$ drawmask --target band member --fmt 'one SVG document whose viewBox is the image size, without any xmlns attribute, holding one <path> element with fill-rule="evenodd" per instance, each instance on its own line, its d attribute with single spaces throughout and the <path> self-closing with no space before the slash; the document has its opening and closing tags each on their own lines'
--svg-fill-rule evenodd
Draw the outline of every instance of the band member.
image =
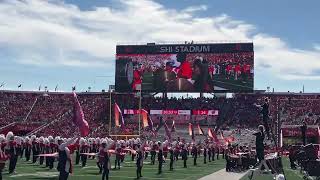
<svg viewBox="0 0 320 180">
<path fill-rule="evenodd" d="M 99 148 L 97 165 L 99 169 L 99 174 L 101 174 L 102 173 L 105 155 L 106 143 L 108 142 L 104 141 L 101 143 L 101 147 Z"/>
<path fill-rule="evenodd" d="M 121 148 L 119 143 L 117 143 L 116 152 L 115 166 L 114 169 L 118 168 L 117 167 L 117 165 L 119 170 L 120 168 L 121 154 Z"/>
<path fill-rule="evenodd" d="M 15 164 L 16 164 L 19 156 L 21 156 L 22 151 L 23 153 L 22 142 L 22 138 L 18 136 L 16 136 L 15 135 L 14 140 L 16 143 L 16 160 Z"/>
<path fill-rule="evenodd" d="M 46 149 L 45 146 L 44 141 L 44 137 L 41 136 L 39 139 L 39 153 L 41 154 L 45 154 L 46 153 L 45 150 Z M 44 156 L 40 156 L 39 164 L 42 165 L 43 165 L 44 160 Z M 27 152 L 27 149 L 26 150 Z"/>
<path fill-rule="evenodd" d="M 166 159 L 168 154 L 168 142 L 166 139 L 166 141 L 162 143 L 163 149 L 163 151 L 164 159 Z"/>
<path fill-rule="evenodd" d="M 109 174 L 111 167 L 110 157 L 108 152 L 107 148 L 104 148 L 104 154 L 103 163 L 103 167 L 102 180 L 106 179 L 107 180 L 109 179 Z"/>
<path fill-rule="evenodd" d="M 222 153 L 222 159 L 225 159 L 225 148 L 223 147 L 221 147 Z"/>
<path fill-rule="evenodd" d="M 306 135 L 307 125 L 305 121 L 303 121 L 303 123 L 301 127 L 300 127 L 302 135 L 302 139 L 303 145 L 306 145 Z"/>
<path fill-rule="evenodd" d="M 2 145 L 3 145 L 1 141 L 0 143 L 0 180 L 2 180 L 2 170 L 4 169 L 5 165 L 6 162 L 9 158 L 2 149 Z"/>
<path fill-rule="evenodd" d="M 57 152 L 56 147 L 55 143 L 54 145 L 54 140 L 52 136 L 50 136 L 48 137 L 49 143 L 49 153 L 53 153 Z M 49 163 L 49 169 L 53 169 L 54 165 L 55 157 L 46 157 L 50 159 L 48 161 Z"/>
<path fill-rule="evenodd" d="M 188 147 L 182 146 L 182 152 L 181 153 L 182 159 L 184 162 L 184 168 L 187 168 L 187 162 L 186 164 L 188 157 L 188 153 L 186 148 Z"/>
<path fill-rule="evenodd" d="M 215 161 L 215 148 L 213 144 L 211 146 L 212 157 L 212 161 Z"/>
<path fill-rule="evenodd" d="M 137 145 L 137 150 L 138 148 L 136 162 L 137 169 L 136 171 L 137 179 L 141 179 L 139 178 L 143 177 L 142 174 L 142 170 L 144 157 L 143 152 L 143 148 L 140 147 L 140 145 Z"/>
<path fill-rule="evenodd" d="M 150 153 L 151 155 L 151 164 L 154 165 L 155 163 L 156 149 L 158 149 L 157 146 L 158 145 L 154 142 L 153 141 Z"/>
<path fill-rule="evenodd" d="M 32 137 L 31 135 L 32 147 L 32 155 L 33 153 L 32 163 L 35 163 L 37 160 L 39 153 L 39 145 L 37 141 L 37 139 L 35 135 L 33 135 Z"/>
<path fill-rule="evenodd" d="M 256 137 L 256 148 L 257 158 L 259 161 L 260 164 L 263 159 L 264 161 L 264 144 L 263 144 L 265 136 L 264 132 L 264 128 L 263 125 L 259 125 L 258 129 L 260 130 L 252 135 L 255 135 Z"/>
<path fill-rule="evenodd" d="M 219 146 L 216 146 L 216 159 L 219 160 L 220 149 Z"/>
<path fill-rule="evenodd" d="M 83 138 L 81 138 L 79 142 L 80 144 L 80 153 L 88 153 L 89 149 L 88 145 L 87 144 L 85 139 Z M 81 154 L 80 158 L 81 156 L 82 167 L 85 167 L 87 162 L 87 155 L 83 154 Z"/>
<path fill-rule="evenodd" d="M 194 166 L 198 165 L 197 164 L 197 160 L 198 152 L 196 145 L 193 145 L 192 150 L 191 152 L 194 159 Z"/>
<path fill-rule="evenodd" d="M 30 159 L 32 147 L 32 145 L 29 137 L 26 137 L 25 140 L 25 152 L 24 150 L 25 154 L 26 161 L 29 161 Z"/>
<path fill-rule="evenodd" d="M 58 140 L 58 160 L 58 164 L 57 169 L 59 172 L 59 180 L 67 180 L 70 172 L 71 174 L 72 172 L 72 167 L 70 151 L 74 151 L 68 148 L 68 145 L 70 145 L 76 142 L 77 138 L 73 138 L 67 142 L 63 143 L 63 140 L 61 139 Z"/>
<path fill-rule="evenodd" d="M 174 148 L 174 151 L 175 161 L 178 161 L 180 152 L 180 149 L 179 142 L 177 142 Z"/>
<path fill-rule="evenodd" d="M 80 161 L 80 144 L 78 143 L 75 144 L 76 152 L 76 157 L 75 164 L 78 165 Z"/>
<path fill-rule="evenodd" d="M 212 156 L 211 146 L 209 144 L 207 149 L 208 153 L 208 159 L 210 163 L 211 161 L 211 154 Z"/>
<path fill-rule="evenodd" d="M 206 164 L 207 154 L 207 148 L 208 147 L 204 146 L 204 150 L 203 154 L 204 158 L 204 164 Z"/>
<path fill-rule="evenodd" d="M 17 158 L 16 142 L 14 140 L 14 136 L 12 132 L 8 132 L 7 136 L 6 137 L 7 143 L 5 148 L 6 150 L 6 154 L 8 154 L 10 158 L 9 161 L 9 174 L 12 174 L 14 171 L 16 166 Z"/>
<path fill-rule="evenodd" d="M 173 169 L 174 156 L 174 152 L 172 148 L 169 150 L 170 158 L 170 171 L 174 170 Z"/>
<path fill-rule="evenodd" d="M 158 160 L 159 164 L 158 169 L 158 174 L 161 174 L 162 172 L 162 167 L 164 159 L 163 156 L 163 150 L 161 149 L 159 149 L 158 156 Z"/>
<path fill-rule="evenodd" d="M 230 150 L 231 146 L 229 143 L 228 148 L 226 151 L 226 159 L 225 157 L 226 161 L 226 170 L 227 172 L 231 171 L 232 164 L 231 161 L 230 157 L 231 153 L 231 148 Z"/>
</svg>

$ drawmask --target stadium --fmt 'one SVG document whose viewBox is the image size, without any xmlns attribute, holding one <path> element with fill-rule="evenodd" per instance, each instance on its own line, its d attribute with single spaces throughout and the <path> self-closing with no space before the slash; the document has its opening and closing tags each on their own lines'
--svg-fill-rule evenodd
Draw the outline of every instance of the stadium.
<svg viewBox="0 0 320 180">
<path fill-rule="evenodd" d="M 289 90 L 305 82 L 312 83 L 317 81 L 319 48 L 315 45 L 316 51 L 295 49 L 273 36 L 264 34 L 254 34 L 252 25 L 232 19 L 228 15 L 202 17 L 197 11 L 207 11 L 207 6 L 191 6 L 181 10 L 167 7 L 155 1 L 134 0 L 115 2 L 100 6 L 97 1 L 83 2 L 26 0 L 0 2 L 0 18 L 14 18 L 5 22 L 0 21 L 0 60 L 0 108 L 0 180 L 56 180 L 135 179 L 156 180 L 320 180 L 320 93 L 312 91 L 305 92 L 304 83 L 302 91 L 295 92 Z M 310 61 L 295 68 L 298 56 Z M 29 28 L 26 35 L 13 27 L 24 29 L 21 24 Z M 289 91 L 277 91 L 271 87 L 286 87 Z M 208 33 L 218 40 L 212 41 L 202 34 Z M 119 41 L 135 39 L 139 43 L 123 43 Z M 176 42 L 164 41 L 168 38 L 178 37 Z M 277 57 L 294 59 L 289 63 Z M 54 90 L 46 84 L 56 83 Z M 7 29 L 14 34 L 6 34 Z M 287 50 L 285 55 L 278 55 Z M 246 40 L 233 40 L 239 38 Z"/>
</svg>

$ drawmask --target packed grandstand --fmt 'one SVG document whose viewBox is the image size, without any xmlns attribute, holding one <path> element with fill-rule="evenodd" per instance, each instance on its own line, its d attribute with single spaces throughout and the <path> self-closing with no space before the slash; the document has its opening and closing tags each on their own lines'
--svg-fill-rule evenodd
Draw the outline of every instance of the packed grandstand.
<svg viewBox="0 0 320 180">
<path fill-rule="evenodd" d="M 180 137 L 190 138 L 187 129 L 189 123 L 196 124 L 200 124 L 205 130 L 209 127 L 216 129 L 231 129 L 231 130 L 255 128 L 261 122 L 260 111 L 254 104 L 261 102 L 266 98 L 270 98 L 270 118 L 273 123 L 272 131 L 276 134 L 278 126 L 289 125 L 300 125 L 304 121 L 309 125 L 320 125 L 320 112 L 318 105 L 320 102 L 320 94 L 288 93 L 264 93 L 258 92 L 250 94 L 239 94 L 235 95 L 231 98 L 213 96 L 208 98 L 204 97 L 194 98 L 181 98 L 143 97 L 141 101 L 141 109 L 145 109 L 150 113 L 150 117 L 157 127 L 161 116 L 171 127 L 173 120 Z M 18 135 L 29 135 L 33 134 L 39 136 L 58 135 L 64 137 L 73 137 L 80 132 L 73 130 L 77 128 L 72 121 L 73 112 L 73 97 L 71 93 L 55 92 L 1 91 L 0 94 L 0 133 L 6 134 L 7 132 L 12 131 Z M 79 100 L 90 128 L 90 137 L 104 137 L 109 135 L 109 128 L 111 127 L 110 134 L 137 135 L 139 130 L 139 114 L 133 112 L 139 109 L 139 99 L 133 95 L 104 92 L 84 92 L 78 94 Z M 125 130 L 114 127 L 114 115 L 113 108 L 110 108 L 110 102 L 112 107 L 116 102 L 122 110 L 125 124 Z M 208 110 L 215 110 L 217 114 L 207 115 Z M 159 131 L 159 138 L 164 137 L 164 132 Z M 151 113 L 160 111 L 169 111 L 169 113 Z M 177 114 L 178 110 L 184 110 L 182 114 Z M 141 133 L 146 133 L 141 125 Z"/>
</svg>

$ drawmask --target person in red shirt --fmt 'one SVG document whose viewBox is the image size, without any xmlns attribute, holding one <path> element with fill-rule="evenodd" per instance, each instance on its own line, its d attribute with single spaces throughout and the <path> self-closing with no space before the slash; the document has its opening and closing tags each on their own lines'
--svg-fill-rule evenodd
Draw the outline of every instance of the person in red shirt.
<svg viewBox="0 0 320 180">
<path fill-rule="evenodd" d="M 228 64 L 226 67 L 227 80 L 228 79 L 230 79 L 232 67 L 232 65 Z"/>
<path fill-rule="evenodd" d="M 142 72 L 137 69 L 136 68 L 133 72 L 133 81 L 132 86 L 133 90 L 137 90 L 137 86 L 142 84 Z"/>
<path fill-rule="evenodd" d="M 186 54 L 182 53 L 178 54 L 177 55 L 177 61 L 181 63 L 177 76 L 179 78 L 191 79 L 192 77 L 192 68 L 190 64 L 187 60 L 186 58 Z"/>
<path fill-rule="evenodd" d="M 238 80 L 238 78 L 241 74 L 241 67 L 238 63 L 237 66 L 236 64 L 234 70 L 235 76 L 235 80 Z"/>
<path fill-rule="evenodd" d="M 249 78 L 250 74 L 250 70 L 251 66 L 248 64 L 244 64 L 243 67 L 244 80 L 247 80 Z"/>
</svg>

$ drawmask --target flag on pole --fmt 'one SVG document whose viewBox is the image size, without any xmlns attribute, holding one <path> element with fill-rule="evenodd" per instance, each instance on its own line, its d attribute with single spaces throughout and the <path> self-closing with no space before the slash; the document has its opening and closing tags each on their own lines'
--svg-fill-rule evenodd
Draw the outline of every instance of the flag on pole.
<svg viewBox="0 0 320 180">
<path fill-rule="evenodd" d="M 189 124 L 189 134 L 192 138 L 193 141 L 194 139 L 194 133 L 193 126 L 190 122 Z"/>
<path fill-rule="evenodd" d="M 212 130 L 211 128 L 208 128 L 208 136 L 213 139 L 216 143 L 219 143 L 219 141 L 216 135 Z"/>
<path fill-rule="evenodd" d="M 199 135 L 204 135 L 204 131 L 203 130 L 200 126 L 201 125 L 197 124 L 198 130 Z"/>
<path fill-rule="evenodd" d="M 156 132 L 158 132 L 163 125 L 164 124 L 163 119 L 164 118 L 160 117 L 160 122 L 158 126 L 157 127 Z"/>
<path fill-rule="evenodd" d="M 87 136 L 89 133 L 89 126 L 87 121 L 85 120 L 83 111 L 81 106 L 77 98 L 77 96 L 73 91 L 74 101 L 74 108 L 73 115 L 74 113 L 73 120 L 73 121 L 79 128 L 81 136 Z"/>
<path fill-rule="evenodd" d="M 116 102 L 114 106 L 115 120 L 115 126 L 120 127 L 122 127 L 123 129 L 124 125 L 124 118 L 123 118 L 121 110 L 117 104 Z"/>
<path fill-rule="evenodd" d="M 176 130 L 175 125 L 175 121 L 173 120 L 171 128 L 171 132 L 175 132 Z"/>
<path fill-rule="evenodd" d="M 153 122 L 150 116 L 148 116 L 148 124 L 149 128 L 153 133 L 154 131 L 154 129 Z"/>
<path fill-rule="evenodd" d="M 232 133 L 230 136 L 226 137 L 225 138 L 222 132 L 221 134 L 221 139 L 223 139 L 225 141 L 226 145 L 230 144 L 235 141 L 235 139 Z"/>
<path fill-rule="evenodd" d="M 141 113 L 142 117 L 143 126 L 145 129 L 148 125 L 149 127 L 148 120 L 148 113 L 145 109 L 141 109 Z"/>
<path fill-rule="evenodd" d="M 170 141 L 171 139 L 171 133 L 166 123 L 167 122 L 164 122 L 164 126 L 166 133 L 167 136 Z"/>
</svg>

